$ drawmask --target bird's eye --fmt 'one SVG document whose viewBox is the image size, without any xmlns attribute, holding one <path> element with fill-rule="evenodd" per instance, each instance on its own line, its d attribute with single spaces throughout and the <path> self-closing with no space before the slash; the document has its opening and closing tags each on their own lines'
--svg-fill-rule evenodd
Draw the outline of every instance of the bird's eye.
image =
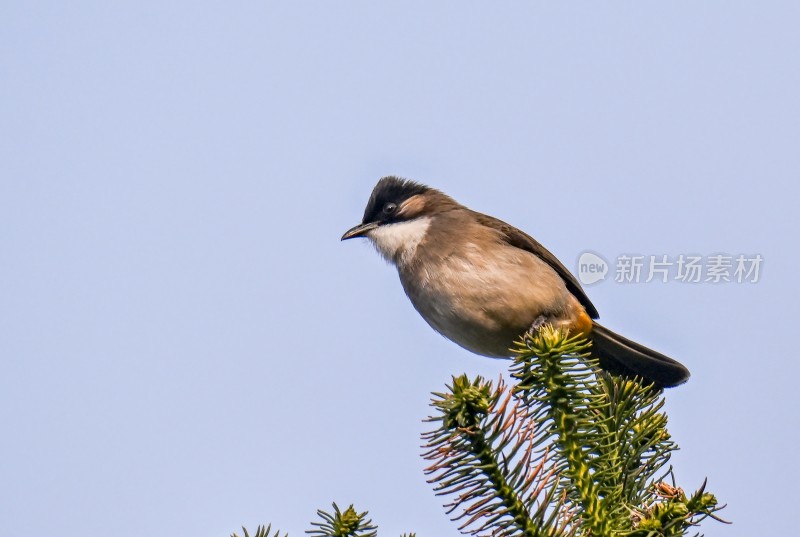
<svg viewBox="0 0 800 537">
<path fill-rule="evenodd" d="M 388 215 L 392 214 L 396 211 L 397 207 L 398 206 L 394 203 L 390 202 L 384 205 L 383 212 Z"/>
</svg>

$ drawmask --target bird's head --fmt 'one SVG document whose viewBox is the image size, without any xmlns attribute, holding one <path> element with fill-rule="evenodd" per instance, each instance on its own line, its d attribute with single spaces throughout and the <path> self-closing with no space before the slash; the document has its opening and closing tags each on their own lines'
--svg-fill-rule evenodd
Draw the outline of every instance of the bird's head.
<svg viewBox="0 0 800 537">
<path fill-rule="evenodd" d="M 367 204 L 362 222 L 345 232 L 341 240 L 363 237 L 370 239 L 382 255 L 388 260 L 395 263 L 410 259 L 419 243 L 423 240 L 434 217 L 438 214 L 459 206 L 456 202 L 441 192 L 422 184 L 393 176 L 381 178 L 374 188 Z"/>
</svg>

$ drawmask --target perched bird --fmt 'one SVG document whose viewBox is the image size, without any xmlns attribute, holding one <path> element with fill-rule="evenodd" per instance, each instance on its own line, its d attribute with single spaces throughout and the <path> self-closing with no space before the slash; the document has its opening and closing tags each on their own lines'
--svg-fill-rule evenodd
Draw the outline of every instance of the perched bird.
<svg viewBox="0 0 800 537">
<path fill-rule="evenodd" d="M 391 176 L 382 178 L 372 191 L 361 223 L 344 233 L 342 240 L 366 236 L 382 256 L 396 267 L 405 292 L 418 312 L 435 330 L 469 351 L 489 357 L 511 357 L 511 344 L 530 328 L 537 329 L 547 323 L 587 336 L 602 368 L 616 374 L 642 377 L 660 387 L 671 387 L 685 382 L 689 376 L 687 368 L 678 362 L 615 333 L 594 321 L 599 315 L 576 279 L 558 259 L 533 238 L 505 222 L 469 209 L 440 191 L 416 182 Z"/>
</svg>

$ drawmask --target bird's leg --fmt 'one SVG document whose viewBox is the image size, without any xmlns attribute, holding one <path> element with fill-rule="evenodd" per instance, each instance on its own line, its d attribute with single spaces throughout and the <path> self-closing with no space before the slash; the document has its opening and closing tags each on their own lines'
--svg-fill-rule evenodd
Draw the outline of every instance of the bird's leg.
<svg viewBox="0 0 800 537">
<path fill-rule="evenodd" d="M 533 321 L 531 325 L 529 330 L 534 334 L 538 332 L 547 321 L 547 319 L 544 315 L 540 315 Z"/>
</svg>

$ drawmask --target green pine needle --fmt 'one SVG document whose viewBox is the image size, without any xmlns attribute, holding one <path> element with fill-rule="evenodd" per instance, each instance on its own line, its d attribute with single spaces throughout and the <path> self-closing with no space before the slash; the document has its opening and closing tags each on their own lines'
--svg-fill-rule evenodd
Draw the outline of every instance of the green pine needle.
<svg viewBox="0 0 800 537">
<path fill-rule="evenodd" d="M 316 514 L 323 520 L 320 522 L 311 522 L 315 529 L 306 531 L 306 533 L 315 537 L 375 537 L 377 534 L 377 528 L 367 517 L 367 512 L 358 513 L 354 508 L 352 504 L 345 510 L 341 511 L 335 502 L 332 504 L 335 513 L 331 514 L 319 509 Z"/>
<path fill-rule="evenodd" d="M 271 525 L 265 526 L 259 525 L 252 537 L 280 537 L 280 533 L 277 529 L 271 536 Z M 248 530 L 244 527 L 242 527 L 243 537 L 250 537 Z M 238 537 L 237 533 L 233 533 L 230 537 Z M 288 534 L 284 534 L 284 537 L 287 537 Z"/>
</svg>

